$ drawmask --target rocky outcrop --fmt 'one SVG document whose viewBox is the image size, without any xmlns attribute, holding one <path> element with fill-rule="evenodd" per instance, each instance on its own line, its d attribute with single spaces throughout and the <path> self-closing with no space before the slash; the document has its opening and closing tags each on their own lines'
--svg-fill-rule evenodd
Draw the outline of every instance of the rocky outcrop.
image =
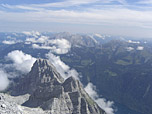
<svg viewBox="0 0 152 114">
<path fill-rule="evenodd" d="M 50 114 L 50 111 L 44 111 L 40 108 L 32 108 L 21 106 L 20 103 L 26 100 L 28 96 L 28 94 L 21 96 L 16 96 L 16 97 L 8 95 L 9 94 L 0 93 L 0 114 Z"/>
<path fill-rule="evenodd" d="M 22 114 L 22 110 L 20 108 L 16 103 L 12 102 L 8 102 L 6 97 L 2 94 L 0 94 L 0 114 Z"/>
<path fill-rule="evenodd" d="M 28 100 L 22 105 L 33 108 L 40 107 L 44 110 L 48 110 L 53 114 L 105 114 L 105 113 L 89 96 L 85 91 L 83 88 L 82 84 L 77 80 L 72 77 L 70 77 L 64 81 L 60 74 L 56 71 L 55 67 L 46 60 L 40 59 L 38 59 L 34 64 L 29 74 L 22 79 L 22 83 L 18 85 L 16 90 L 18 94 L 28 93 L 32 94 L 31 95 Z"/>
<path fill-rule="evenodd" d="M 19 78 L 19 83 L 14 87 L 12 92 L 10 93 L 13 95 L 22 95 L 28 93 L 30 94 L 34 92 L 38 86 L 43 85 L 43 86 L 45 85 L 47 86 L 48 84 L 55 85 L 59 83 L 62 83 L 64 80 L 57 71 L 55 67 L 50 63 L 46 60 L 42 59 L 38 59 L 34 64 L 30 72 L 25 76 L 23 76 L 20 80 Z"/>
</svg>

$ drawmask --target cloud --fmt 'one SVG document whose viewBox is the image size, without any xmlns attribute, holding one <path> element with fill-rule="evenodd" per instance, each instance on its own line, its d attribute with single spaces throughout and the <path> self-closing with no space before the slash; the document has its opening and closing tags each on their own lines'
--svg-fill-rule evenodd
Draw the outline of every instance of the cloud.
<svg viewBox="0 0 152 114">
<path fill-rule="evenodd" d="M 41 34 L 37 31 L 30 31 L 32 32 L 27 31 L 23 31 L 22 33 L 28 36 L 39 36 Z"/>
<path fill-rule="evenodd" d="M 5 40 L 1 42 L 4 44 L 10 45 L 15 44 L 23 41 L 20 40 Z"/>
<path fill-rule="evenodd" d="M 141 4 L 148 4 L 148 5 L 152 4 L 152 0 L 142 0 L 136 3 Z"/>
<path fill-rule="evenodd" d="M 26 44 L 31 44 L 32 42 L 32 47 L 35 49 L 45 49 L 49 50 L 53 53 L 60 54 L 64 54 L 68 53 L 69 49 L 70 51 L 71 46 L 70 42 L 65 39 L 62 38 L 58 39 L 52 39 L 47 36 L 42 35 L 38 32 L 34 32 L 35 31 L 31 32 L 22 32 L 26 35 L 31 37 L 27 37 L 25 41 Z"/>
<path fill-rule="evenodd" d="M 128 43 L 132 43 L 139 44 L 141 43 L 138 41 L 137 41 L 128 40 Z"/>
<path fill-rule="evenodd" d="M 34 38 L 38 38 L 40 35 L 41 34 L 37 31 L 33 31 L 29 32 L 30 31 L 23 31 L 22 33 L 26 35 Z"/>
<path fill-rule="evenodd" d="M 44 37 L 45 40 L 42 39 L 42 37 L 40 38 L 37 39 L 39 40 L 36 40 L 32 38 L 33 39 L 28 39 L 27 41 L 33 40 L 32 41 L 32 42 L 39 43 L 44 43 L 42 45 L 36 44 L 32 44 L 32 47 L 36 49 L 45 49 L 49 50 L 53 53 L 60 54 L 64 54 L 68 53 L 69 49 L 70 51 L 71 46 L 70 42 L 64 39 L 53 39 L 49 40 L 48 38 Z"/>
<path fill-rule="evenodd" d="M 143 46 L 139 46 L 138 45 L 137 50 L 141 50 L 140 51 L 144 49 L 144 47 Z"/>
<path fill-rule="evenodd" d="M 3 90 L 7 89 L 8 86 L 10 82 L 9 78 L 10 79 L 15 78 L 17 76 L 22 75 L 19 73 L 25 74 L 23 73 L 28 73 L 31 69 L 32 66 L 36 59 L 34 58 L 30 55 L 26 54 L 21 51 L 17 50 L 16 50 L 14 51 L 13 51 L 9 53 L 8 54 L 5 58 L 5 59 L 10 60 L 14 63 L 10 64 L 0 64 L 0 91 L 5 91 Z M 5 71 L 10 71 L 8 72 Z M 10 70 L 11 68 L 11 72 Z M 16 70 L 18 71 L 15 71 Z"/>
<path fill-rule="evenodd" d="M 30 42 L 35 43 L 36 41 L 36 39 L 34 38 L 26 38 L 26 42 Z"/>
<path fill-rule="evenodd" d="M 98 4 L 92 7 L 91 6 L 84 9 L 84 7 L 79 8 L 74 10 L 69 8 L 62 8 L 52 9 L 52 7 L 47 8 L 41 4 L 43 6 L 36 6 L 39 4 L 27 6 L 33 8 L 38 7 L 43 8 L 43 10 L 33 11 L 18 12 L 6 11 L 0 11 L 0 15 L 1 15 L 0 21 L 5 23 L 9 22 L 24 23 L 22 24 L 33 22 L 38 24 L 37 26 L 41 26 L 45 24 L 49 25 L 47 27 L 55 24 L 56 23 L 62 23 L 67 25 L 72 24 L 82 24 L 82 25 L 86 24 L 93 25 L 97 30 L 97 28 L 101 30 L 101 28 L 109 32 L 109 34 L 112 32 L 112 35 L 114 31 L 112 31 L 110 31 L 106 29 L 107 27 L 115 30 L 116 33 L 120 35 L 120 33 L 124 35 L 133 34 L 135 34 L 139 36 L 139 32 L 135 32 L 138 30 L 143 31 L 140 29 L 147 31 L 144 35 L 140 34 L 143 36 L 148 35 L 146 36 L 150 36 L 151 32 L 152 24 L 152 12 L 150 9 L 148 10 L 145 9 L 137 10 L 141 8 L 127 8 L 130 6 L 117 6 L 113 7 L 113 5 L 102 5 Z M 54 30 L 54 27 L 59 29 L 59 31 L 62 27 L 58 28 L 58 26 L 55 26 L 51 29 L 51 27 L 49 28 L 50 30 Z M 122 27 L 128 30 L 129 31 L 123 30 L 121 29 Z M 134 29 L 133 32 L 129 32 L 130 29 Z M 123 0 L 117 0 L 115 1 L 119 1 L 123 2 Z M 57 2 L 57 3 L 53 4 L 59 4 L 61 2 Z M 17 10 L 21 10 L 19 6 Z M 103 25 L 99 28 L 98 27 L 99 25 Z M 63 27 L 63 29 L 65 32 L 65 27 Z M 118 29 L 122 30 L 121 31 L 121 32 L 117 30 Z M 80 25 L 80 30 L 82 30 L 81 26 Z M 38 23 L 44 23 L 41 25 Z M 109 1 L 113 1 L 115 0 L 111 0 Z M 87 29 L 88 29 L 87 27 L 84 31 Z M 148 31 L 146 30 L 144 29 L 148 29 Z M 63 3 L 67 4 L 66 2 Z M 49 5 L 49 3 L 47 5 L 45 6 Z M 117 28 L 117 29 L 113 29 L 115 28 Z M 39 28 L 34 28 L 37 29 Z"/>
<path fill-rule="evenodd" d="M 101 0 L 92 0 L 94 1 L 90 0 L 66 0 L 62 2 L 51 3 L 36 5 L 37 4 L 31 6 L 40 7 L 65 7 L 76 6 L 88 4 L 95 3 L 99 2 Z"/>
<path fill-rule="evenodd" d="M 3 91 L 7 88 L 9 84 L 8 75 L 4 70 L 0 69 L 0 91 Z"/>
<path fill-rule="evenodd" d="M 127 51 L 131 51 L 135 49 L 132 47 L 126 47 Z"/>
<path fill-rule="evenodd" d="M 36 38 L 34 37 L 30 38 L 26 38 L 26 42 L 37 43 L 45 43 L 48 39 L 48 37 L 46 36 L 39 36 L 41 37 L 36 36 Z"/>
<path fill-rule="evenodd" d="M 121 4 L 125 4 L 127 3 L 126 0 L 60 0 L 62 1 L 54 2 L 46 3 L 36 4 L 20 5 L 16 5 L 2 4 L 3 7 L 13 9 L 18 9 L 31 10 L 35 10 L 37 11 L 44 10 L 44 8 L 57 7 L 62 7 L 62 8 L 74 6 L 88 5 L 97 4 L 109 4 L 115 2 L 117 2 Z"/>
<path fill-rule="evenodd" d="M 4 44 L 9 44 L 7 45 L 15 44 L 17 42 L 9 40 L 5 40 L 1 42 Z"/>
<path fill-rule="evenodd" d="M 22 72 L 23 73 L 28 73 L 31 69 L 32 66 L 36 59 L 37 58 L 35 58 L 30 55 L 26 54 L 21 51 L 17 50 L 16 50 L 14 51 L 13 51 L 9 53 L 8 54 L 6 57 L 7 59 L 12 61 L 13 62 L 12 67 L 13 67 L 17 70 Z"/>
<path fill-rule="evenodd" d="M 61 75 L 64 79 L 66 79 L 71 76 L 72 76 L 77 79 L 79 80 L 79 76 L 78 72 L 74 69 L 72 69 L 62 61 L 61 61 L 60 57 L 53 54 L 51 53 L 53 52 L 48 52 L 50 53 L 46 54 L 46 56 L 51 63 L 55 66 L 57 70 Z"/>
<path fill-rule="evenodd" d="M 99 2 L 100 0 L 93 0 L 95 1 L 89 0 L 64 0 L 64 1 L 49 3 L 36 4 L 24 5 L 14 5 L 2 4 L 3 7 L 13 9 L 18 9 L 31 10 L 35 10 L 39 11 L 40 10 L 44 10 L 44 8 L 53 7 L 65 7 L 76 6 L 88 4 L 95 3 Z M 101 0 L 103 1 L 104 1 L 106 0 Z"/>
<path fill-rule="evenodd" d="M 20 13 L 16 12 L 4 12 L 2 11 L 0 12 L 1 16 L 1 20 L 6 20 L 6 19 L 10 21 L 9 19 L 11 19 L 11 21 L 15 21 L 20 22 L 24 21 L 29 22 L 53 22 L 68 23 L 72 23 L 91 24 L 99 24 L 103 23 L 110 24 L 124 25 L 126 24 L 130 26 L 140 26 L 147 25 L 147 23 L 152 23 L 152 18 L 151 13 L 152 11 L 146 11 L 140 10 L 130 9 L 119 7 L 115 8 L 111 7 L 109 7 L 102 9 L 100 7 L 97 11 L 97 8 L 86 8 L 88 9 L 84 11 L 74 10 L 61 9 L 57 10 L 51 10 L 46 9 L 41 11 L 33 11 Z M 25 18 L 25 17 L 29 17 L 30 18 Z M 113 13 L 114 12 L 116 13 Z"/>
<path fill-rule="evenodd" d="M 112 107 L 114 103 L 115 102 L 110 101 L 106 101 L 106 99 L 102 98 L 100 98 L 96 91 L 96 87 L 91 83 L 87 83 L 89 84 L 85 87 L 85 90 L 94 101 L 108 114 L 114 114 L 114 109 Z"/>
<path fill-rule="evenodd" d="M 71 46 L 70 42 L 64 39 L 55 39 L 53 40 L 49 40 L 49 44 L 55 45 L 56 48 L 51 49 L 51 52 L 58 54 L 64 54 L 68 53 L 69 49 L 70 51 Z"/>
<path fill-rule="evenodd" d="M 152 12 L 151 7 L 148 8 L 140 5 L 136 5 L 135 6 L 136 2 L 132 2 L 135 3 L 131 5 L 127 4 L 127 0 L 64 0 L 56 2 L 39 4 L 11 5 L 6 4 L 0 5 L 0 6 L 4 10 L 0 10 L 0 14 L 1 16 L 0 21 L 2 22 L 0 26 L 8 27 L 6 26 L 8 22 L 14 23 L 14 27 L 16 22 L 19 26 L 16 27 L 19 31 L 22 25 L 22 30 L 27 28 L 31 29 L 31 27 L 37 30 L 41 29 L 41 31 L 57 31 L 55 30 L 62 31 L 68 31 L 73 30 L 70 28 L 74 28 L 76 29 L 72 31 L 85 32 L 87 31 L 91 32 L 95 32 L 95 30 L 101 31 L 107 34 L 124 35 L 132 36 L 145 37 L 145 35 L 148 37 L 152 36 L 151 32 L 152 24 Z M 29 26 L 25 24 L 28 23 L 36 23 Z M 60 23 L 65 24 L 64 27 L 60 26 L 58 26 Z M 84 27 L 83 25 L 88 26 L 88 25 L 91 27 Z M 141 31 L 145 31 L 142 34 Z M 21 23 L 21 25 L 19 24 L 18 23 Z M 93 25 L 95 26 L 90 26 Z M 69 28 L 67 27 L 70 26 Z"/>
<path fill-rule="evenodd" d="M 37 44 L 32 44 L 32 47 L 35 49 L 42 49 L 53 50 L 57 48 L 54 46 L 53 47 L 45 45 L 41 45 L 41 46 Z"/>
</svg>

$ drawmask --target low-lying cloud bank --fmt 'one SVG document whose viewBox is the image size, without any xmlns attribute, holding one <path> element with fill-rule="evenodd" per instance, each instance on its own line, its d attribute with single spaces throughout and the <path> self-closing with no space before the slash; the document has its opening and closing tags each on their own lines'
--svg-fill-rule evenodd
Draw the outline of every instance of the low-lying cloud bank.
<svg viewBox="0 0 152 114">
<path fill-rule="evenodd" d="M 9 45 L 17 43 L 16 42 L 12 40 L 5 40 L 1 42 L 4 44 L 8 44 Z"/>
<path fill-rule="evenodd" d="M 70 42 L 65 39 L 51 39 L 47 36 L 42 35 L 38 32 L 34 32 L 35 31 L 31 32 L 24 32 L 25 35 L 30 36 L 26 38 L 26 43 L 25 41 L 26 45 L 28 43 L 33 45 L 31 46 L 35 49 L 44 49 L 49 50 L 53 53 L 60 54 L 65 54 L 70 50 L 71 46 Z"/>
<path fill-rule="evenodd" d="M 21 40 L 15 40 L 11 39 L 13 40 L 5 40 L 1 42 L 4 44 L 10 45 L 22 42 Z"/>
<path fill-rule="evenodd" d="M 26 73 L 30 71 L 33 64 L 36 60 L 36 58 L 35 58 L 30 55 L 26 54 L 21 51 L 17 50 L 16 50 L 14 51 L 13 51 L 9 53 L 8 54 L 6 57 L 7 59 L 12 61 L 14 63 L 10 65 L 12 65 L 12 67 L 13 67 L 17 70 L 23 72 L 21 73 Z"/>
<path fill-rule="evenodd" d="M 64 54 L 68 53 L 69 49 L 70 51 L 71 46 L 70 42 L 64 39 L 53 39 L 55 40 L 51 40 L 50 39 L 49 44 L 54 45 L 55 45 L 56 48 L 51 50 L 53 53 L 60 54 Z"/>
<path fill-rule="evenodd" d="M 37 58 L 35 58 L 30 55 L 26 54 L 21 51 L 17 50 L 13 51 L 9 53 L 8 54 L 8 55 L 4 58 L 13 62 L 12 64 L 6 64 L 2 65 L 1 63 L 0 68 L 0 91 L 4 91 L 9 85 L 10 81 L 9 82 L 9 78 L 14 78 L 19 75 L 18 72 L 21 74 L 28 73 L 31 69 L 32 66 L 36 59 Z M 5 71 L 9 69 L 13 69 L 13 71 L 16 70 L 17 72 L 7 72 Z"/>
<path fill-rule="evenodd" d="M 32 44 L 32 47 L 36 49 L 45 49 L 49 50 L 53 53 L 60 54 L 64 54 L 68 53 L 69 49 L 70 51 L 71 45 L 67 40 L 63 39 L 54 39 L 52 40 L 47 40 L 49 41 L 41 45 L 37 44 Z"/>
<path fill-rule="evenodd" d="M 89 84 L 85 87 L 85 90 L 94 101 L 108 114 L 114 114 L 114 109 L 112 107 L 114 104 L 114 102 L 110 101 L 106 101 L 106 99 L 102 98 L 100 98 L 96 91 L 96 87 L 91 83 L 87 83 Z"/>
</svg>

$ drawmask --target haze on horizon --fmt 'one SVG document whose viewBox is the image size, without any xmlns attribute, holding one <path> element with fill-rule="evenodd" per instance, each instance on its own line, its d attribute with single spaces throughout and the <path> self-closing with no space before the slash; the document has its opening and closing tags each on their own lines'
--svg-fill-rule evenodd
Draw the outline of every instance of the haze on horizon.
<svg viewBox="0 0 152 114">
<path fill-rule="evenodd" d="M 65 31 L 77 33 L 97 33 L 115 35 L 131 36 L 134 37 L 152 38 L 152 0 L 50 0 L 21 0 L 23 1 L 17 0 L 0 0 L 0 25 L 1 27 L 0 32 L 17 32 L 28 31 L 33 30 L 43 32 L 43 31 L 56 32 L 61 32 Z"/>
</svg>

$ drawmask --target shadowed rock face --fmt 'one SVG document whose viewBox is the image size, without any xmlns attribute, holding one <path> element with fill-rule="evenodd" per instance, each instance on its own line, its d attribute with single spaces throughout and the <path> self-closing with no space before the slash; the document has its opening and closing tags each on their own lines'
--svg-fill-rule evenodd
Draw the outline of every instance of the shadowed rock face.
<svg viewBox="0 0 152 114">
<path fill-rule="evenodd" d="M 51 110 L 51 114 L 105 114 L 105 112 L 90 98 L 83 88 L 80 82 L 72 77 L 70 77 L 64 81 L 64 80 L 56 70 L 55 67 L 46 60 L 40 59 L 38 59 L 34 64 L 31 71 L 30 71 L 28 75 L 23 77 L 21 82 L 17 85 L 17 87 L 15 91 L 19 94 L 30 93 L 31 95 L 28 101 L 27 101 L 23 104 L 24 106 L 33 107 L 40 107 L 45 110 Z"/>
<path fill-rule="evenodd" d="M 19 85 L 18 83 L 16 87 L 15 85 L 15 89 L 14 87 L 13 90 L 11 94 L 14 95 L 24 95 L 22 94 L 30 93 L 30 94 L 34 92 L 37 88 L 38 87 L 41 85 L 46 86 L 53 85 L 57 85 L 63 82 L 64 80 L 56 70 L 56 68 L 50 63 L 46 60 L 42 59 L 38 59 L 34 64 L 30 72 L 25 76 L 20 79 L 19 80 Z"/>
</svg>

